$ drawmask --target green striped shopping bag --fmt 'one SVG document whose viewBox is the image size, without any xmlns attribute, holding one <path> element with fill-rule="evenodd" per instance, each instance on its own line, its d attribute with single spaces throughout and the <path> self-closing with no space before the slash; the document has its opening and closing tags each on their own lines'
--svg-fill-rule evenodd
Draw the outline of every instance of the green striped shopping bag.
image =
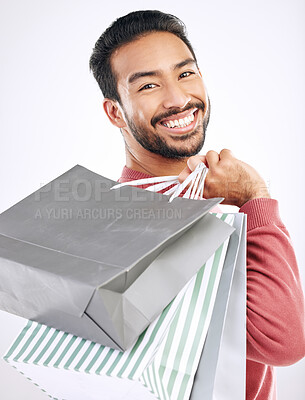
<svg viewBox="0 0 305 400">
<path fill-rule="evenodd" d="M 113 399 L 151 400 L 155 399 L 166 400 L 189 400 L 195 375 L 209 326 L 229 240 L 228 238 L 151 325 L 143 332 L 131 348 L 122 352 L 50 327 L 35 322 L 29 321 L 5 355 L 4 359 L 31 380 L 54 399 L 77 400 Z M 224 215 L 220 217 L 227 222 L 233 224 L 233 214 Z"/>
</svg>

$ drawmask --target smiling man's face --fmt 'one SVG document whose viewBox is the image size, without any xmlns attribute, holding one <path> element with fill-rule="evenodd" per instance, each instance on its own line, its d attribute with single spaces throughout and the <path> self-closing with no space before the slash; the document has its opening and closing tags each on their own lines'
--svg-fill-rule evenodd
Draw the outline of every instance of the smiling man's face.
<svg viewBox="0 0 305 400">
<path fill-rule="evenodd" d="M 185 43 L 173 34 L 165 32 L 154 32 L 125 45 L 115 51 L 111 58 L 112 69 L 117 79 L 117 87 L 120 99 L 127 132 L 143 147 L 150 152 L 169 158 L 175 158 L 188 157 L 198 153 L 203 145 L 210 112 L 209 99 L 200 72 L 192 55 Z"/>
</svg>

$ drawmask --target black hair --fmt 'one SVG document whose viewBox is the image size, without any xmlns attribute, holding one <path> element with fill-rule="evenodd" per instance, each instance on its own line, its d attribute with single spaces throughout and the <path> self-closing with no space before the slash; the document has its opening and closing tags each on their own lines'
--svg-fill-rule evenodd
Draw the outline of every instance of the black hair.
<svg viewBox="0 0 305 400">
<path fill-rule="evenodd" d="M 112 53 L 121 46 L 140 38 L 151 32 L 168 32 L 174 34 L 184 42 L 191 52 L 196 62 L 197 60 L 192 46 L 187 37 L 186 27 L 182 21 L 173 15 L 164 13 L 156 10 L 147 10 L 145 11 L 135 11 L 117 19 L 107 28 L 97 41 L 90 59 L 90 68 L 99 85 L 104 97 L 120 102 L 120 98 L 117 89 L 117 83 L 115 74 L 112 70 L 110 61 Z"/>
</svg>

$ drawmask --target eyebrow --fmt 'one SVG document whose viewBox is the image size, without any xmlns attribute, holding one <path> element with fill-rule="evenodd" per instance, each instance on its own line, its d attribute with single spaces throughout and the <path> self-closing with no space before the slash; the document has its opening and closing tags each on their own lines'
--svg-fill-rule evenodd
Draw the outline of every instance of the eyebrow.
<svg viewBox="0 0 305 400">
<path fill-rule="evenodd" d="M 158 70 L 154 70 L 152 71 L 144 71 L 136 72 L 131 75 L 128 80 L 128 83 L 131 84 L 135 82 L 137 80 L 143 77 L 152 76 L 160 76 L 161 74 L 162 73 Z M 175 70 L 179 69 L 185 66 L 190 64 L 194 64 L 197 65 L 196 61 L 192 58 L 188 58 L 172 66 L 172 69 Z"/>
</svg>

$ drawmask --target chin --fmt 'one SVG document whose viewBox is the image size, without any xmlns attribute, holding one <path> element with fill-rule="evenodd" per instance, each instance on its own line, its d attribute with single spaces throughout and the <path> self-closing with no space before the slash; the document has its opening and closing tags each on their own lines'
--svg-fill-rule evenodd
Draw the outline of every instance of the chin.
<svg viewBox="0 0 305 400">
<path fill-rule="evenodd" d="M 186 137 L 180 137 L 178 141 L 176 137 L 174 138 L 174 142 L 172 145 L 168 144 L 168 146 L 167 146 L 174 155 L 175 152 L 177 156 L 185 158 L 186 157 L 190 157 L 195 155 L 199 153 L 203 147 L 205 140 L 205 134 L 201 134 L 199 139 L 197 136 L 199 135 L 194 135 L 193 133 L 190 137 L 190 135 L 183 135 Z M 180 146 L 179 144 L 180 141 Z"/>
</svg>

